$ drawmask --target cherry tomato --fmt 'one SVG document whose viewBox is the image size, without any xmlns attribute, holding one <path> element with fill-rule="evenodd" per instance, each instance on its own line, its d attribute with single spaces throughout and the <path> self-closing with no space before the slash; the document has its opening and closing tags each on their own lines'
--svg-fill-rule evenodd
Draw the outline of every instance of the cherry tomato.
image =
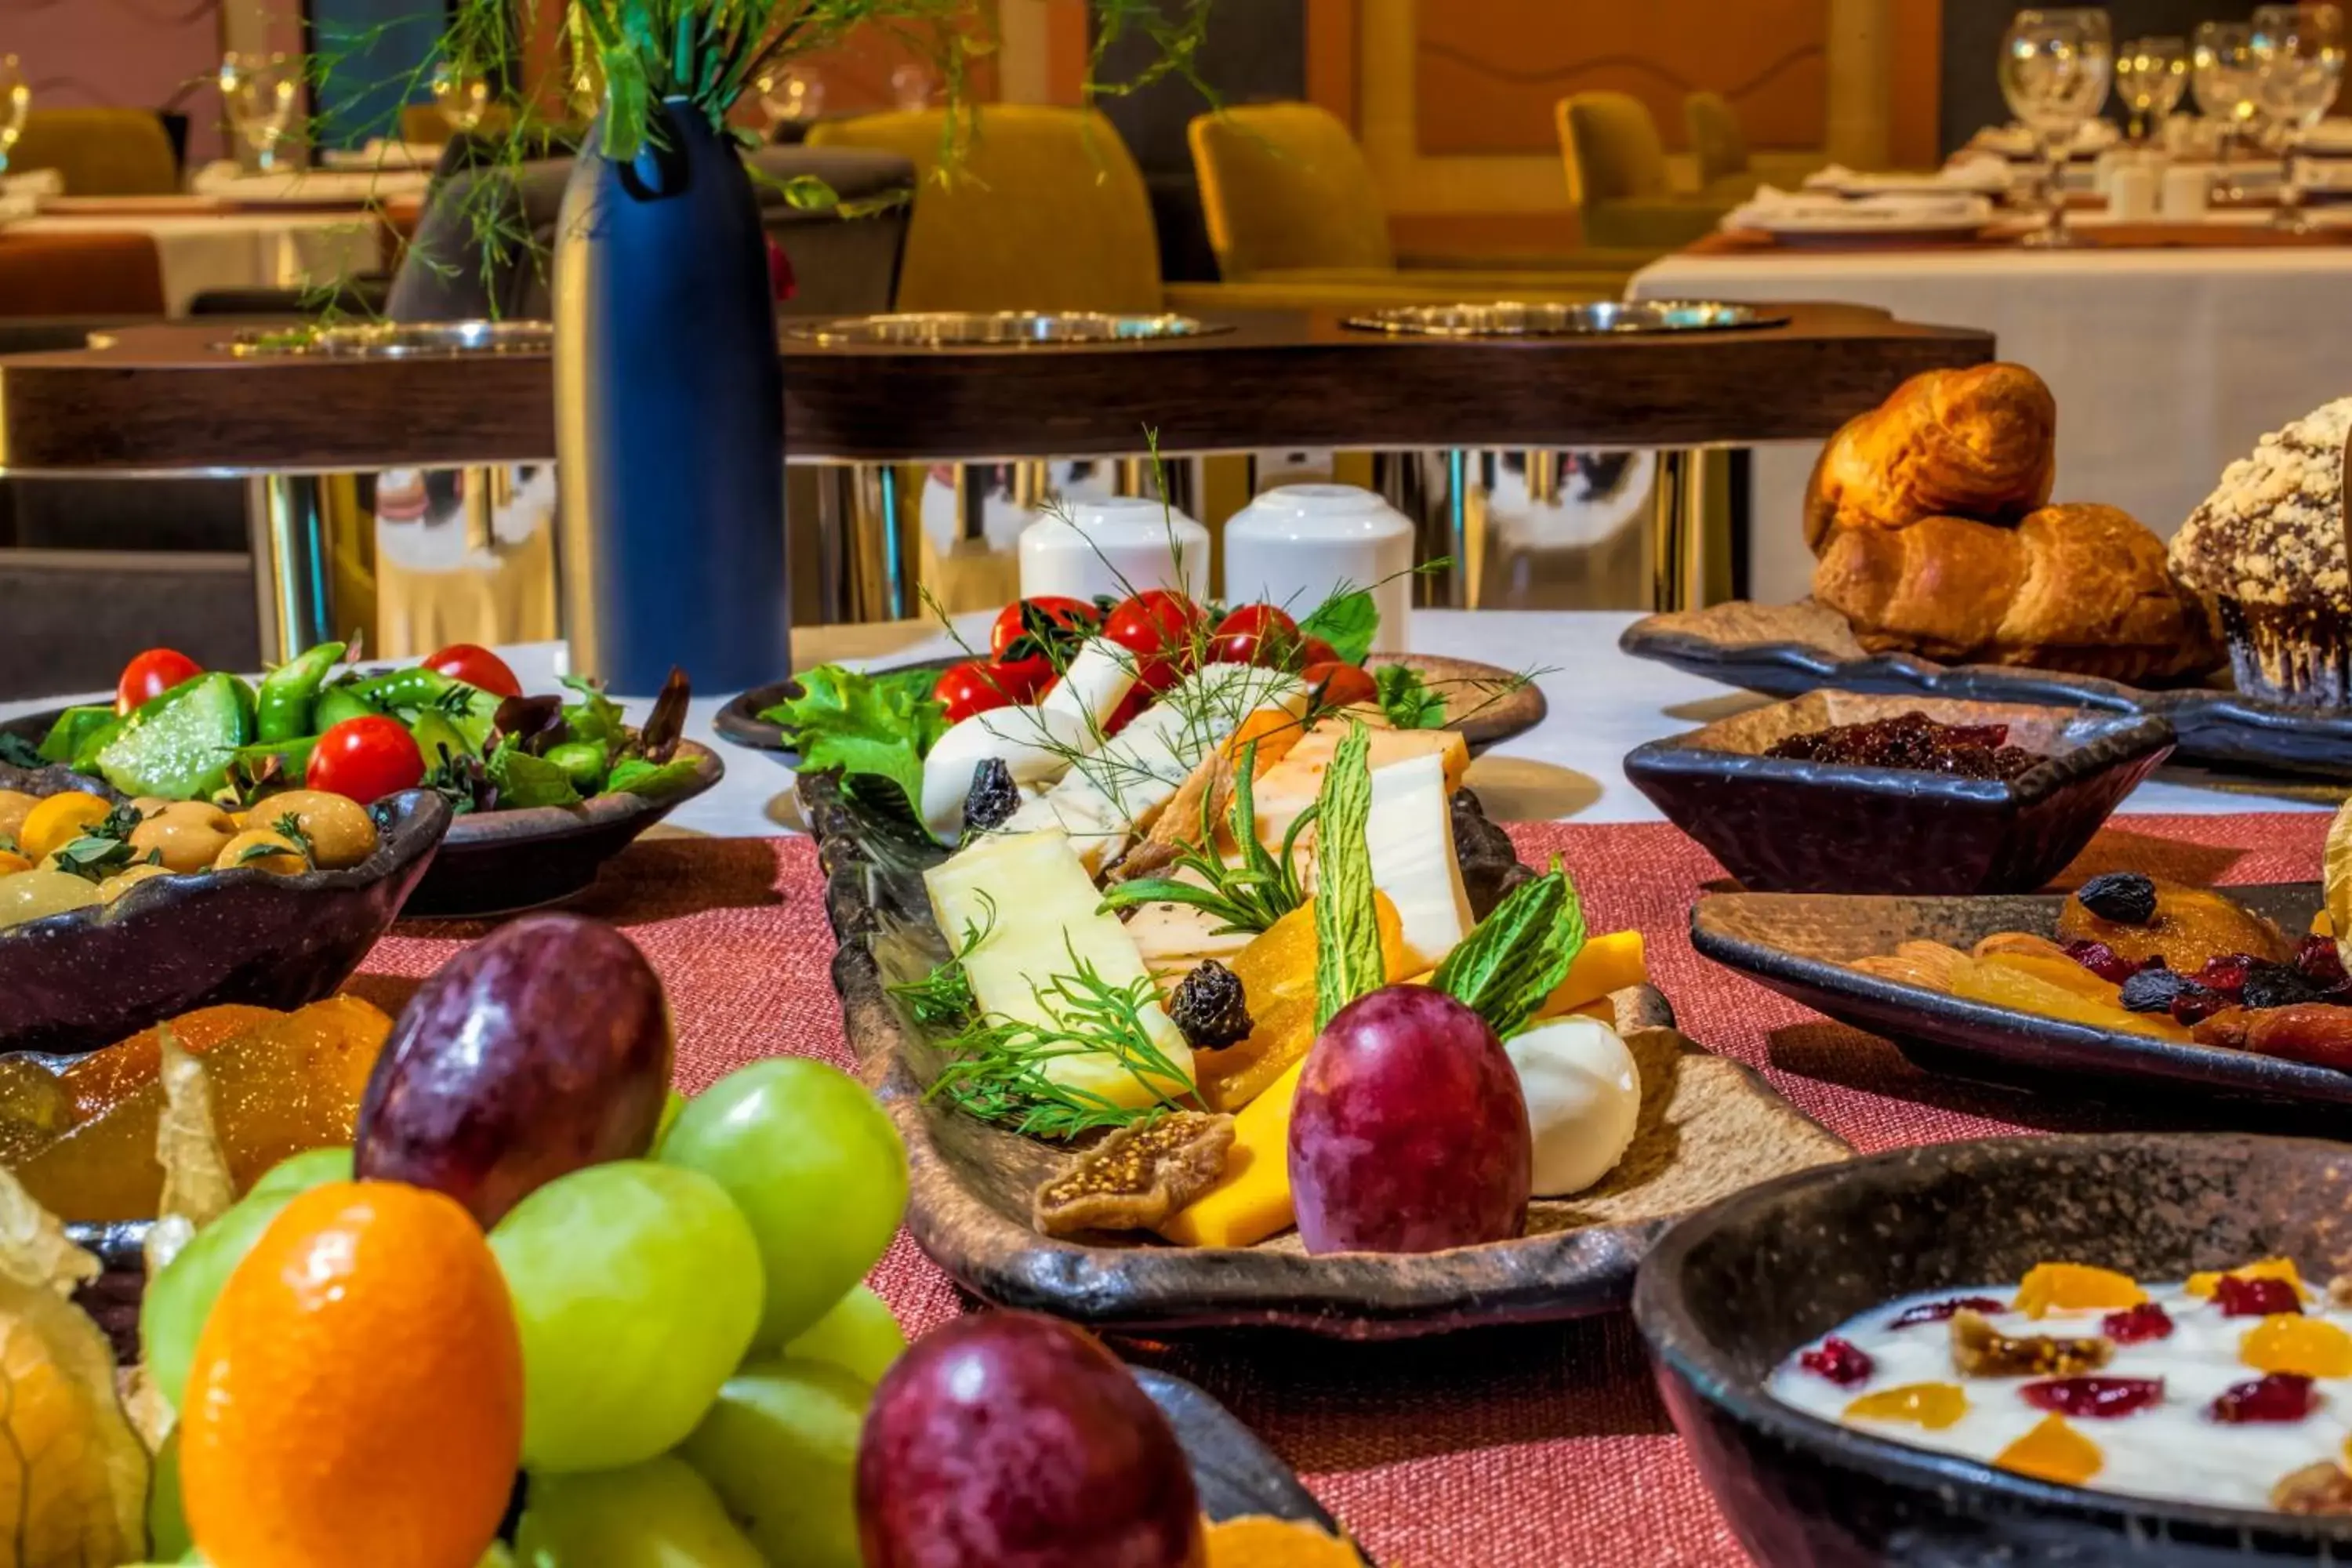
<svg viewBox="0 0 2352 1568">
<path fill-rule="evenodd" d="M 1103 732 L 1107 736 L 1116 735 L 1153 702 L 1158 693 L 1139 682 L 1111 712 L 1104 725 Z"/>
<path fill-rule="evenodd" d="M 987 663 L 974 659 L 957 664 L 942 673 L 934 689 L 934 699 L 942 704 L 947 721 L 951 724 L 981 712 L 1009 705 L 1013 700 L 1002 687 Z"/>
<path fill-rule="evenodd" d="M 1318 665 L 1346 662 L 1339 659 L 1337 650 L 1325 639 L 1309 635 L 1303 635 L 1298 642 L 1297 657 L 1301 670 L 1307 669 Z"/>
<path fill-rule="evenodd" d="M 1102 636 L 1138 655 L 1138 683 L 1152 691 L 1162 691 L 1175 684 L 1189 668 L 1194 653 L 1195 633 L 1205 617 L 1198 606 L 1182 595 L 1165 589 L 1150 589 L 1134 595 L 1116 605 L 1105 621 Z"/>
<path fill-rule="evenodd" d="M 344 795 L 365 805 L 394 793 L 417 787 L 425 773 L 423 755 L 407 728 L 395 720 L 380 714 L 350 718 L 332 726 L 320 738 L 308 763 L 304 779 L 305 788 Z"/>
<path fill-rule="evenodd" d="M 1301 676 L 1318 706 L 1339 709 L 1362 703 L 1378 703 L 1379 696 L 1375 679 L 1362 668 L 1333 661 L 1324 661 L 1307 666 Z"/>
<path fill-rule="evenodd" d="M 119 679 L 115 703 L 117 714 L 127 715 L 145 702 L 203 673 L 202 668 L 186 656 L 172 648 L 157 647 L 138 654 L 124 668 Z"/>
<path fill-rule="evenodd" d="M 1054 684 L 1059 674 L 1052 657 L 1041 652 L 1024 658 L 991 660 L 982 667 L 986 675 L 1009 702 L 1024 703 L 1038 700 Z"/>
<path fill-rule="evenodd" d="M 492 651 L 477 645 L 461 643 L 448 646 L 422 661 L 421 668 L 431 669 L 478 689 L 502 697 L 520 697 L 520 682 L 509 666 Z"/>
<path fill-rule="evenodd" d="M 1095 605 L 1068 596 L 1043 595 L 1009 604 L 1000 614 L 991 628 L 990 653 L 997 661 L 1005 659 L 1013 644 L 1026 633 L 1033 634 L 1042 627 L 1050 629 L 1056 640 L 1073 644 L 1094 630 L 1097 614 Z"/>
<path fill-rule="evenodd" d="M 1208 656 L 1213 662 L 1268 665 L 1286 661 L 1297 655 L 1300 640 L 1296 621 L 1279 607 L 1257 603 L 1233 610 L 1215 627 Z"/>
</svg>

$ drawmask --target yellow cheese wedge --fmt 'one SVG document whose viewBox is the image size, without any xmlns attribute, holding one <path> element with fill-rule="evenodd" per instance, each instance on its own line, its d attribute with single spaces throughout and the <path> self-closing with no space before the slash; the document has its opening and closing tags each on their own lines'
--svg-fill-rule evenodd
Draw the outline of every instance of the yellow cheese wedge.
<svg viewBox="0 0 2352 1568">
<path fill-rule="evenodd" d="M 1349 728 L 1346 724 L 1326 721 L 1301 735 L 1277 764 L 1265 771 L 1257 781 L 1254 795 L 1261 841 L 1276 847 L 1292 821 L 1319 798 L 1322 781 Z M 1433 754 L 1443 759 L 1445 796 L 1460 789 L 1469 762 L 1466 742 L 1458 731 L 1378 730 L 1369 731 L 1368 767 L 1376 773 L 1387 765 Z"/>
<path fill-rule="evenodd" d="M 1538 1010 L 1537 1017 L 1550 1017 L 1579 1010 L 1628 986 L 1644 984 L 1647 979 L 1643 939 L 1640 931 L 1629 930 L 1590 937 L 1565 978 Z"/>
<path fill-rule="evenodd" d="M 1246 1247 L 1294 1225 L 1295 1211 L 1287 1171 L 1287 1143 L 1293 1104 L 1305 1064 L 1304 1058 L 1236 1115 L 1234 1142 L 1219 1183 L 1156 1228 L 1170 1241 L 1194 1247 Z"/>
</svg>

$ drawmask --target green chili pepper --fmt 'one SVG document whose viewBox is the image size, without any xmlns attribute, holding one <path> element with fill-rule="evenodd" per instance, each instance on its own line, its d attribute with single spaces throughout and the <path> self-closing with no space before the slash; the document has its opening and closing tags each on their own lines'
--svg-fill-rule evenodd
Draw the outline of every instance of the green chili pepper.
<svg viewBox="0 0 2352 1568">
<path fill-rule="evenodd" d="M 311 724 L 312 709 L 322 686 L 347 649 L 343 642 L 328 642 L 312 647 L 269 673 L 260 684 L 257 701 L 257 737 L 263 743 L 287 741 L 319 732 Z"/>
<path fill-rule="evenodd" d="M 283 741 L 260 742 L 237 748 L 233 754 L 236 761 L 250 767 L 257 766 L 273 755 L 282 760 L 283 773 L 274 783 L 299 787 L 305 777 L 309 760 L 318 742 L 319 736 L 304 736 Z"/>
<path fill-rule="evenodd" d="M 608 770 L 608 760 L 604 747 L 600 743 L 589 742 L 572 742 L 551 747 L 544 755 L 545 761 L 563 770 L 573 786 L 583 798 L 593 796 L 600 792 Z"/>
<path fill-rule="evenodd" d="M 328 686 L 321 693 L 313 707 L 310 721 L 317 732 L 321 734 L 346 720 L 364 716 L 382 716 L 382 710 L 357 695 L 354 684 L 338 684 Z"/>
<path fill-rule="evenodd" d="M 379 709 L 413 710 L 430 706 L 460 683 L 436 670 L 419 666 L 394 670 L 362 679 L 351 689 L 357 696 Z"/>
</svg>

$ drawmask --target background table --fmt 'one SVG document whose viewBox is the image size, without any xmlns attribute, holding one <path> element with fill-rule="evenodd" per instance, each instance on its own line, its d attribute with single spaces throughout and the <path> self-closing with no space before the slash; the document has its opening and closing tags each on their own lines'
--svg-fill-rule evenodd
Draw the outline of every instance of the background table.
<svg viewBox="0 0 2352 1568">
<path fill-rule="evenodd" d="M 1628 287 L 1632 298 L 1833 300 L 1886 307 L 1902 319 L 1993 331 L 2000 358 L 2032 367 L 2053 387 L 2059 410 L 2057 500 L 2118 505 L 2168 538 L 2214 487 L 2227 464 L 2248 454 L 2261 436 L 2352 390 L 2334 323 L 2352 279 L 2352 246 L 2050 252 L 1957 246 L 1936 250 L 1788 251 L 1737 257 L 1670 256 L 1638 273 Z M 1799 533 L 1800 496 L 1818 445 L 1806 443 L 1758 449 L 1754 469 L 1751 591 L 1759 602 L 1788 602 L 1809 590 L 1811 562 Z"/>
</svg>

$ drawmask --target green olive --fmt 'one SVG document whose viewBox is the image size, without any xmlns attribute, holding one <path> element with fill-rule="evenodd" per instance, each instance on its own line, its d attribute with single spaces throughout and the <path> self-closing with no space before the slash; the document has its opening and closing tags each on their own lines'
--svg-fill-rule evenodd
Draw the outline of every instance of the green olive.
<svg viewBox="0 0 2352 1568">
<path fill-rule="evenodd" d="M 37 803 L 37 798 L 26 793 L 12 790 L 0 790 L 0 837 L 14 842 L 21 840 L 21 829 L 26 816 Z"/>
<path fill-rule="evenodd" d="M 50 869 L 34 869 L 0 878 L 0 930 L 52 915 L 94 905 L 102 900 L 96 886 L 83 878 Z"/>
<path fill-rule="evenodd" d="M 239 833 L 222 848 L 214 865 L 220 870 L 250 868 L 282 876 L 299 876 L 311 868 L 299 846 L 274 829 L 252 828 Z"/>
<path fill-rule="evenodd" d="M 149 863 L 141 863 L 128 866 L 100 882 L 98 890 L 102 902 L 112 903 L 142 881 L 172 875 L 172 871 L 165 866 Z"/>
<path fill-rule="evenodd" d="M 136 858 L 143 859 L 152 853 L 160 855 L 163 868 L 174 872 L 189 873 L 209 868 L 237 829 L 226 814 L 205 803 L 178 803 L 134 827 L 128 839 Z"/>
<path fill-rule="evenodd" d="M 317 791 L 297 790 L 276 795 L 258 802 L 246 816 L 248 826 L 276 828 L 289 815 L 294 817 L 299 831 L 310 845 L 312 860 L 320 869 L 339 869 L 359 865 L 374 853 L 379 839 L 375 825 L 367 809 L 347 796 Z"/>
</svg>

